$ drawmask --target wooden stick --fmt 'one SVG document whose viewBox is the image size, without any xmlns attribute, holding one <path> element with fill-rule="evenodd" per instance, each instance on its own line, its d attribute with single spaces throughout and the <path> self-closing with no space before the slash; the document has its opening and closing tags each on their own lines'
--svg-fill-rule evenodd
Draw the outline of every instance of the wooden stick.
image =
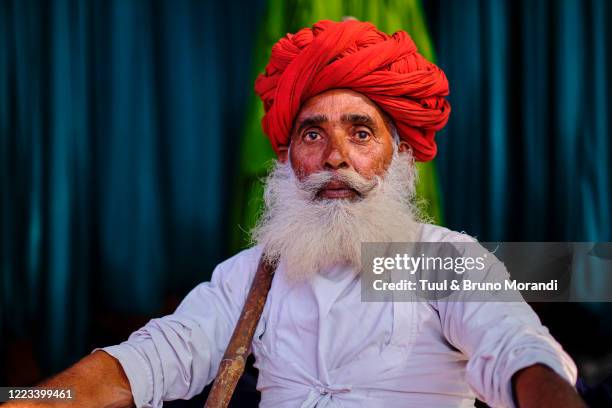
<svg viewBox="0 0 612 408">
<path fill-rule="evenodd" d="M 271 263 L 265 262 L 262 254 L 250 289 L 240 316 L 220 364 L 217 375 L 206 402 L 205 408 L 224 408 L 228 406 L 237 384 L 244 370 L 249 351 L 254 333 L 262 313 L 278 262 Z"/>
</svg>

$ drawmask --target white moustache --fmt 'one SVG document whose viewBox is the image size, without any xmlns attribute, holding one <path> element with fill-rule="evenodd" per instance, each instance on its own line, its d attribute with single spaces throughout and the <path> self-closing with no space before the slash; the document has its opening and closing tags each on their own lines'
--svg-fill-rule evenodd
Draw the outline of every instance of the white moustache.
<svg viewBox="0 0 612 408">
<path fill-rule="evenodd" d="M 332 171 L 322 171 L 309 175 L 299 183 L 299 188 L 308 194 L 313 201 L 322 190 L 331 186 L 340 187 L 354 190 L 360 197 L 364 197 L 371 193 L 381 182 L 381 178 L 376 176 L 371 179 L 368 179 L 362 176 L 354 170 L 341 169 Z"/>
<path fill-rule="evenodd" d="M 318 172 L 299 182 L 289 163 L 277 163 L 267 179 L 264 193 L 265 205 L 264 211 L 252 233 L 253 242 L 260 245 L 269 259 L 280 258 L 278 273 L 283 273 L 292 280 L 301 281 L 338 264 L 349 264 L 357 274 L 361 267 L 361 242 L 414 242 L 418 236 L 420 216 L 415 196 L 416 167 L 409 153 L 399 153 L 395 151 L 391 164 L 384 176 L 367 179 L 352 170 Z M 343 183 L 361 194 L 358 200 L 330 199 L 316 200 L 316 194 L 329 183 Z"/>
</svg>

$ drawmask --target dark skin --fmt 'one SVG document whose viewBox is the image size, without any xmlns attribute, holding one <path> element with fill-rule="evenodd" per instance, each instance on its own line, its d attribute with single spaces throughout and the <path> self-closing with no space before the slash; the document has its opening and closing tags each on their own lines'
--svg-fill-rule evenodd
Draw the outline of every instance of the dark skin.
<svg viewBox="0 0 612 408">
<path fill-rule="evenodd" d="M 521 408 L 535 408 L 539 407 L 546 408 L 560 407 L 575 408 L 588 408 L 582 399 L 571 385 L 547 366 L 542 364 L 536 364 L 518 371 L 512 376 L 512 388 L 516 405 Z"/>
<path fill-rule="evenodd" d="M 305 102 L 297 117 L 291 139 L 290 157 L 293 169 L 300 179 L 315 172 L 325 170 L 351 169 L 370 179 L 376 175 L 382 176 L 391 162 L 393 150 L 393 138 L 384 113 L 365 96 L 349 90 L 332 90 L 316 96 Z M 133 400 L 129 382 L 119 362 L 104 351 L 98 351 L 84 358 L 68 369 L 40 385 L 41 387 L 72 388 L 75 396 L 73 401 L 35 402 L 21 401 L 7 404 L 2 407 L 79 407 L 83 408 L 106 407 L 132 407 Z M 512 387 L 518 406 L 522 408 L 556 408 L 560 407 L 579 408 L 586 407 L 572 386 L 552 370 L 540 363 L 518 371 L 512 378 Z M 356 199 L 357 193 L 338 183 L 327 186 L 320 194 L 321 199 Z M 285 147 L 279 151 L 279 160 L 285 163 L 289 156 L 289 149 Z M 406 151 L 410 148 L 406 142 L 401 142 L 399 151 Z"/>
<path fill-rule="evenodd" d="M 311 98 L 305 102 L 296 118 L 291 137 L 291 149 L 282 146 L 279 153 L 279 160 L 285 163 L 290 154 L 291 164 L 299 180 L 317 171 L 346 169 L 353 170 L 362 176 L 369 179 L 377 175 L 382 176 L 390 164 L 393 152 L 393 138 L 388 120 L 385 115 L 376 105 L 363 95 L 349 90 L 331 90 Z M 333 182 L 320 192 L 320 198 L 333 199 L 356 199 L 358 193 L 339 182 Z M 403 152 L 409 149 L 407 142 L 401 142 L 399 150 Z"/>
</svg>

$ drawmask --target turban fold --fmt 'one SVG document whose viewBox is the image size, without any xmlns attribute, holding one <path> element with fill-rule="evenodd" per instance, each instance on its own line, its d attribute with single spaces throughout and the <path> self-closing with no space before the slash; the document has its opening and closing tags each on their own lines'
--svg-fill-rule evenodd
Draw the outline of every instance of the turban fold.
<svg viewBox="0 0 612 408">
<path fill-rule="evenodd" d="M 352 20 L 340 22 L 323 20 L 317 23 L 311 28 L 305 28 L 294 34 L 287 34 L 273 46 L 270 60 L 263 74 L 259 75 L 255 83 L 255 90 L 264 103 L 265 114 L 262 120 L 263 129 L 277 154 L 280 146 L 288 146 L 294 120 L 304 102 L 311 97 L 331 89 L 344 88 L 363 94 L 375 103 L 392 118 L 401 138 L 411 146 L 417 161 L 430 161 L 436 154 L 435 132 L 444 127 L 450 114 L 450 106 L 444 96 L 448 95 L 449 89 L 447 78 L 442 70 L 419 54 L 413 41 L 405 31 L 399 31 L 391 35 L 381 32 L 371 23 Z"/>
</svg>

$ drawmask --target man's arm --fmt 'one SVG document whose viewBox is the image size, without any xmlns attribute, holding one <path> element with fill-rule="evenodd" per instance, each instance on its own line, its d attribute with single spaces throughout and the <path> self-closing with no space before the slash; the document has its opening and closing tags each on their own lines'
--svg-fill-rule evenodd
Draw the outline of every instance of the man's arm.
<svg viewBox="0 0 612 408">
<path fill-rule="evenodd" d="M 451 297 L 433 304 L 439 314 L 444 335 L 449 342 L 464 353 L 469 359 L 466 368 L 466 380 L 479 399 L 492 406 L 528 408 L 532 406 L 555 406 L 555 401 L 564 401 L 559 406 L 580 407 L 584 405 L 571 405 L 573 401 L 581 401 L 573 388 L 577 375 L 575 363 L 552 336 L 529 305 L 523 301 L 517 291 L 515 301 L 498 301 L 495 292 L 490 292 L 488 301 L 471 291 L 455 291 Z M 472 281 L 501 282 L 509 276 L 504 264 L 498 261 L 495 256 L 490 256 L 485 263 L 485 268 L 480 271 L 466 272 L 463 277 Z M 469 256 L 476 258 L 486 250 L 473 241 L 472 245 L 458 246 L 464 257 Z M 466 242 L 464 238 L 456 236 L 454 242 Z M 552 396 L 556 391 L 564 394 Z M 544 400 L 550 405 L 541 405 Z"/>
<path fill-rule="evenodd" d="M 2 408 L 47 407 L 73 407 L 86 408 L 93 407 L 124 408 L 133 407 L 133 398 L 128 380 L 122 367 L 118 361 L 104 351 L 97 351 L 82 359 L 71 367 L 38 385 L 42 388 L 70 389 L 74 398 L 68 400 L 21 401 L 8 403 Z"/>
<path fill-rule="evenodd" d="M 547 408 L 552 407 L 585 408 L 587 407 L 576 391 L 569 383 L 548 367 L 540 364 L 536 364 L 523 369 L 514 374 L 512 378 L 513 391 L 516 404 L 521 408 Z"/>
<path fill-rule="evenodd" d="M 189 293 L 173 314 L 152 320 L 135 332 L 123 343 L 97 351 L 42 385 L 49 387 L 74 387 L 75 405 L 49 405 L 61 407 L 123 407 L 131 406 L 161 408 L 164 402 L 179 399 L 189 399 L 198 394 L 214 379 L 221 359 L 243 305 L 261 254 L 260 249 L 252 248 L 220 264 L 213 273 L 211 281 L 200 284 Z M 92 405 L 80 402 L 79 395 L 85 397 L 87 402 L 93 401 Z M 14 406 L 43 407 L 31 404 Z"/>
<path fill-rule="evenodd" d="M 449 302 L 440 304 L 440 312 L 445 334 L 450 343 L 465 353 L 469 359 L 466 369 L 466 379 L 478 398 L 493 406 L 528 408 L 535 407 L 558 407 L 581 408 L 585 407 L 573 386 L 576 379 L 576 367 L 571 359 L 540 322 L 535 313 L 526 303 L 514 302 Z"/>
</svg>

